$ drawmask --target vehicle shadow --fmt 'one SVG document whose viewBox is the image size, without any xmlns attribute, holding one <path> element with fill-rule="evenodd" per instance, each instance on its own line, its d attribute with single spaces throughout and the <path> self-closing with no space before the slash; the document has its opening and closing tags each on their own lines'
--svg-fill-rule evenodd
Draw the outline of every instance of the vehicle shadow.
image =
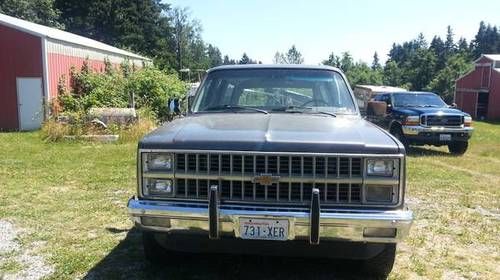
<svg viewBox="0 0 500 280">
<path fill-rule="evenodd" d="M 141 232 L 134 228 L 128 232 L 126 237 L 82 278 L 87 280 L 104 279 L 288 279 L 366 279 L 366 277 L 351 274 L 359 270 L 354 263 L 343 261 L 336 261 L 324 259 L 279 257 L 253 256 L 238 254 L 175 254 L 175 258 L 169 257 L 162 264 L 153 265 L 145 261 L 141 240 Z M 107 229 L 111 232 L 118 233 L 124 231 L 117 229 Z"/>
<path fill-rule="evenodd" d="M 437 150 L 429 147 L 411 146 L 407 152 L 408 157 L 409 156 L 416 157 L 438 156 L 445 156 L 452 157 L 455 156 L 447 152 L 441 150 Z"/>
</svg>

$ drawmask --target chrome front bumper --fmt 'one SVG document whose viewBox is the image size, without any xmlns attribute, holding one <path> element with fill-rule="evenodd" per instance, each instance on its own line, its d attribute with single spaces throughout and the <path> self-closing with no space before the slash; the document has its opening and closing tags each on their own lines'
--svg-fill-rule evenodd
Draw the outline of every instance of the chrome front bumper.
<svg viewBox="0 0 500 280">
<path fill-rule="evenodd" d="M 471 127 L 460 127 L 456 128 L 444 127 L 427 127 L 418 125 L 416 126 L 411 126 L 404 125 L 402 126 L 403 130 L 404 135 L 411 135 L 409 136 L 418 135 L 421 133 L 463 133 L 469 136 L 470 137 L 471 136 L 473 132 L 473 128 Z"/>
<path fill-rule="evenodd" d="M 339 210 L 322 209 L 318 211 L 319 221 L 317 230 L 314 229 L 315 219 L 310 219 L 314 213 L 307 208 L 303 209 L 288 208 L 276 206 L 270 207 L 239 205 L 217 206 L 216 224 L 217 236 L 240 238 L 239 228 L 239 218 L 243 217 L 277 219 L 287 219 L 289 223 L 288 240 L 308 240 L 314 244 L 311 232 L 318 232 L 320 241 L 353 241 L 387 243 L 393 243 L 401 241 L 408 233 L 413 220 L 412 210 L 406 209 L 385 211 L 381 210 Z M 149 200 L 140 200 L 133 198 L 128 201 L 128 211 L 135 225 L 142 229 L 175 234 L 200 234 L 213 237 L 212 231 L 214 227 L 211 223 L 211 215 L 209 209 L 209 203 L 187 202 L 172 202 Z M 395 235 L 390 237 L 375 237 L 364 234 L 366 228 L 387 229 L 395 229 Z M 151 220 L 152 219 L 160 224 L 151 224 Z"/>
</svg>

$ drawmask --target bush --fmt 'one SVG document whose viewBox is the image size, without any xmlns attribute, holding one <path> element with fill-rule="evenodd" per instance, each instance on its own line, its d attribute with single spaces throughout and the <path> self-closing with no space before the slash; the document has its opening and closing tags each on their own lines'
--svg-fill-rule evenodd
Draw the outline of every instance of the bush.
<svg viewBox="0 0 500 280">
<path fill-rule="evenodd" d="M 172 74 L 168 74 L 162 71 L 152 67 L 148 67 L 143 69 L 136 71 L 130 75 L 126 88 L 130 94 L 134 94 L 137 108 L 150 108 L 158 119 L 165 119 L 168 114 L 168 100 L 175 98 L 182 99 L 187 91 L 187 84 L 178 79 L 177 75 Z"/>
<path fill-rule="evenodd" d="M 134 96 L 136 108 L 150 108 L 157 118 L 164 119 L 168 116 L 168 100 L 172 98 L 183 98 L 187 90 L 187 85 L 178 78 L 176 74 L 169 74 L 154 67 L 150 66 L 135 70 L 129 68 L 126 63 L 120 67 L 122 67 L 121 71 L 117 71 L 107 64 L 105 73 L 94 73 L 85 62 L 79 73 L 72 68 L 70 80 L 70 89 L 61 90 L 57 101 L 63 112 L 75 112 L 86 111 L 93 107 L 127 107 L 131 96 Z"/>
</svg>

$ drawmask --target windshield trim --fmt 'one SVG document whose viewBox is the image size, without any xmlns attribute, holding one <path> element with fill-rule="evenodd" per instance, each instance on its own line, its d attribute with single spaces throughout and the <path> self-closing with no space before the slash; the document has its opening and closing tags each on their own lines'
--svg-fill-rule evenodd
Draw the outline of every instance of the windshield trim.
<svg viewBox="0 0 500 280">
<path fill-rule="evenodd" d="M 401 108 L 415 108 L 420 107 L 439 108 L 446 107 L 447 105 L 441 97 L 437 94 L 431 92 L 419 93 L 405 92 L 407 93 L 395 93 L 391 94 L 391 103 L 392 103 L 394 107 Z M 397 104 L 396 101 L 396 96 L 410 96 L 408 95 L 417 96 L 430 96 L 434 97 L 442 103 L 439 105 L 430 105 L 428 104 L 424 105 L 414 104 L 411 106 L 408 104 Z"/>
<path fill-rule="evenodd" d="M 322 107 L 322 111 L 333 114 L 338 115 L 361 116 L 360 110 L 352 89 L 349 83 L 345 74 L 340 70 L 334 67 L 301 65 L 300 67 L 295 67 L 283 66 L 279 66 L 269 67 L 265 66 L 257 67 L 225 68 L 221 68 L 217 67 L 207 70 L 206 74 L 203 78 L 196 90 L 193 100 L 188 107 L 188 114 L 197 113 L 195 114 L 204 113 L 211 113 L 204 111 L 194 111 L 195 106 L 200 100 L 201 92 L 207 81 L 207 80 L 211 73 L 226 71 L 246 71 L 251 70 L 255 71 L 264 70 L 289 70 L 322 71 L 332 72 L 338 74 L 341 78 L 342 81 L 340 81 L 346 88 L 353 106 L 353 110 L 349 113 L 341 111 L 335 110 L 325 110 Z M 267 108 L 262 108 L 262 110 L 268 111 L 269 114 L 278 112 Z"/>
</svg>

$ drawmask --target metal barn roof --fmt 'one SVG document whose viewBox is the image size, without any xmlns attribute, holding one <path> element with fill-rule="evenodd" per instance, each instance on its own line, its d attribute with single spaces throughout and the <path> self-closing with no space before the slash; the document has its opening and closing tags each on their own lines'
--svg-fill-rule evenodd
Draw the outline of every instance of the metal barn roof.
<svg viewBox="0 0 500 280">
<path fill-rule="evenodd" d="M 500 54 L 482 54 L 479 58 L 474 61 L 475 62 L 479 61 L 481 58 L 485 57 L 493 61 L 500 61 Z"/>
<path fill-rule="evenodd" d="M 34 23 L 0 13 L 0 24 L 10 27 L 14 29 L 28 33 L 36 36 L 53 39 L 78 45 L 93 49 L 105 51 L 111 53 L 133 58 L 150 61 L 150 59 L 103 43 L 95 40 L 57 29 Z"/>
</svg>

